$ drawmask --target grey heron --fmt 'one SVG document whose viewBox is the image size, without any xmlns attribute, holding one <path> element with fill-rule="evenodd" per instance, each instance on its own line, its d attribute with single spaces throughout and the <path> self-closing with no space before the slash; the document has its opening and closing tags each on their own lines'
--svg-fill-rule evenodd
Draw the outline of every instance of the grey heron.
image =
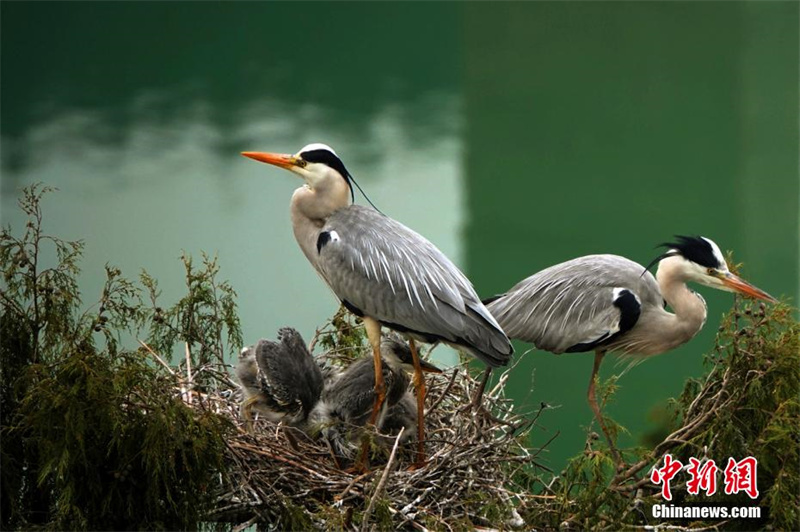
<svg viewBox="0 0 800 532">
<path fill-rule="evenodd" d="M 369 358 L 359 358 L 342 372 L 330 378 L 326 384 L 318 402 L 309 415 L 308 422 L 310 430 L 319 429 L 333 447 L 337 455 L 344 458 L 352 458 L 354 429 L 362 427 L 369 421 L 375 400 L 375 382 L 374 365 Z M 378 432 L 385 435 L 397 434 L 402 426 L 407 429 L 417 424 L 418 419 L 414 396 L 407 391 L 409 382 L 406 372 L 415 370 L 412 352 L 407 344 L 393 337 L 382 338 L 381 346 L 383 382 L 386 386 L 386 395 L 375 422 Z M 442 373 L 436 366 L 420 360 L 423 371 L 434 373 Z M 409 430 L 404 440 L 412 435 Z"/>
<path fill-rule="evenodd" d="M 606 254 L 585 256 L 552 266 L 521 281 L 505 293 L 486 300 L 487 306 L 510 338 L 532 343 L 539 349 L 555 353 L 595 351 L 595 358 L 588 391 L 588 401 L 618 461 L 619 457 L 603 421 L 595 396 L 595 379 L 605 353 L 614 352 L 630 355 L 651 356 L 671 350 L 687 342 L 698 333 L 706 321 L 707 309 L 704 299 L 686 286 L 688 281 L 769 301 L 776 301 L 771 296 L 731 273 L 717 244 L 705 237 L 677 236 L 675 242 L 662 244 L 667 250 L 645 267 L 621 256 Z M 648 270 L 657 262 L 658 268 L 655 277 Z M 666 310 L 667 304 L 674 313 Z"/>
<path fill-rule="evenodd" d="M 302 427 L 312 409 L 316 405 L 323 389 L 323 375 L 318 365 L 308 350 L 299 332 L 292 328 L 284 327 L 278 331 L 278 343 L 262 339 L 256 345 L 242 349 L 235 371 L 237 379 L 241 386 L 245 397 L 240 407 L 241 417 L 245 420 L 248 431 L 252 431 L 252 409 L 274 422 L 284 422 L 291 426 Z"/>
<path fill-rule="evenodd" d="M 291 220 L 295 237 L 305 256 L 346 308 L 363 319 L 373 353 L 376 394 L 370 421 L 374 423 L 385 396 L 385 386 L 382 380 L 380 344 L 382 326 L 404 334 L 409 338 L 413 358 L 418 361 L 415 340 L 431 343 L 442 342 L 467 352 L 493 367 L 507 364 L 513 352 L 510 341 L 478 297 L 470 281 L 437 247 L 413 230 L 373 209 L 352 204 L 354 179 L 332 148 L 316 143 L 305 146 L 295 155 L 254 152 L 242 152 L 244 156 L 288 170 L 304 180 L 304 185 L 294 191 L 290 206 Z M 418 405 L 419 463 L 424 462 L 424 378 L 419 364 L 415 362 L 415 381 Z"/>
</svg>

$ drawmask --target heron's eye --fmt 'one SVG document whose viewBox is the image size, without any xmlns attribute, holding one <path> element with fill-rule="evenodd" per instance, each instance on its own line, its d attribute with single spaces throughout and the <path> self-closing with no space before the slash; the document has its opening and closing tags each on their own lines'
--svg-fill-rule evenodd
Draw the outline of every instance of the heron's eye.
<svg viewBox="0 0 800 532">
<path fill-rule="evenodd" d="M 296 163 L 296 165 L 300 167 L 300 168 L 304 168 L 307 166 L 307 162 L 301 158 L 297 158 Z"/>
<path fill-rule="evenodd" d="M 714 276 L 715 274 L 715 270 L 712 268 L 708 268 L 707 270 L 707 274 L 711 276 Z"/>
</svg>

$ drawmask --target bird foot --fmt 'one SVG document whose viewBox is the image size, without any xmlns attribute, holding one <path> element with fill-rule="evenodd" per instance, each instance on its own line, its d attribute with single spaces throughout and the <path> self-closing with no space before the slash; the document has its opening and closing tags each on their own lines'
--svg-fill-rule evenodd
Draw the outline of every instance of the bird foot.
<svg viewBox="0 0 800 532">
<path fill-rule="evenodd" d="M 416 471 L 426 468 L 427 462 L 425 455 L 417 455 L 416 459 L 407 469 L 407 471 Z"/>
<path fill-rule="evenodd" d="M 360 471 L 361 473 L 365 473 L 369 471 L 368 465 L 369 459 L 370 443 L 368 438 L 362 436 L 362 445 L 358 455 L 358 457 L 353 467 Z"/>
<path fill-rule="evenodd" d="M 355 475 L 355 476 L 364 475 L 370 472 L 369 468 L 365 464 L 358 461 L 349 467 L 341 470 L 348 474 Z"/>
</svg>

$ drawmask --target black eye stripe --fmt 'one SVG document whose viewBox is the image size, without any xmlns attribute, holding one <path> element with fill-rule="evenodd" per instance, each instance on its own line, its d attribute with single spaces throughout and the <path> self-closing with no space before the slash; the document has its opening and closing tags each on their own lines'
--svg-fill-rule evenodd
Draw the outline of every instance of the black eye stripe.
<svg viewBox="0 0 800 532">
<path fill-rule="evenodd" d="M 707 268 L 721 268 L 725 266 L 719 262 L 710 243 L 701 237 L 682 236 L 676 235 L 677 242 L 662 243 L 662 246 L 677 250 L 679 254 L 688 260 Z"/>
<path fill-rule="evenodd" d="M 351 177 L 343 163 L 335 154 L 328 150 L 324 149 L 316 149 L 314 150 L 304 151 L 299 154 L 300 159 L 308 163 L 315 163 L 324 164 L 337 171 L 346 181 L 351 192 L 351 199 L 353 199 L 354 195 L 350 179 Z"/>
<path fill-rule="evenodd" d="M 341 160 L 333 153 L 327 150 L 320 149 L 303 152 L 300 154 L 300 158 L 307 162 L 324 164 L 336 170 L 344 176 L 348 176 L 349 174 Z"/>
</svg>

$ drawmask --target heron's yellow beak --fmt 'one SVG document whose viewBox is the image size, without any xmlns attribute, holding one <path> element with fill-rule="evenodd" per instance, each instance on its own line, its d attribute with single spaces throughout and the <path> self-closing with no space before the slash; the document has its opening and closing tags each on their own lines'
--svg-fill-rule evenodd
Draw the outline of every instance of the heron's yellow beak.
<svg viewBox="0 0 800 532">
<path fill-rule="evenodd" d="M 301 159 L 289 154 L 280 154 L 260 152 L 241 152 L 241 155 L 255 160 L 261 162 L 287 169 L 298 166 L 304 166 Z"/>
<path fill-rule="evenodd" d="M 770 295 L 733 274 L 728 272 L 719 276 L 720 281 L 728 288 L 733 291 L 758 299 L 769 301 L 774 303 L 778 302 L 775 298 Z"/>
</svg>

